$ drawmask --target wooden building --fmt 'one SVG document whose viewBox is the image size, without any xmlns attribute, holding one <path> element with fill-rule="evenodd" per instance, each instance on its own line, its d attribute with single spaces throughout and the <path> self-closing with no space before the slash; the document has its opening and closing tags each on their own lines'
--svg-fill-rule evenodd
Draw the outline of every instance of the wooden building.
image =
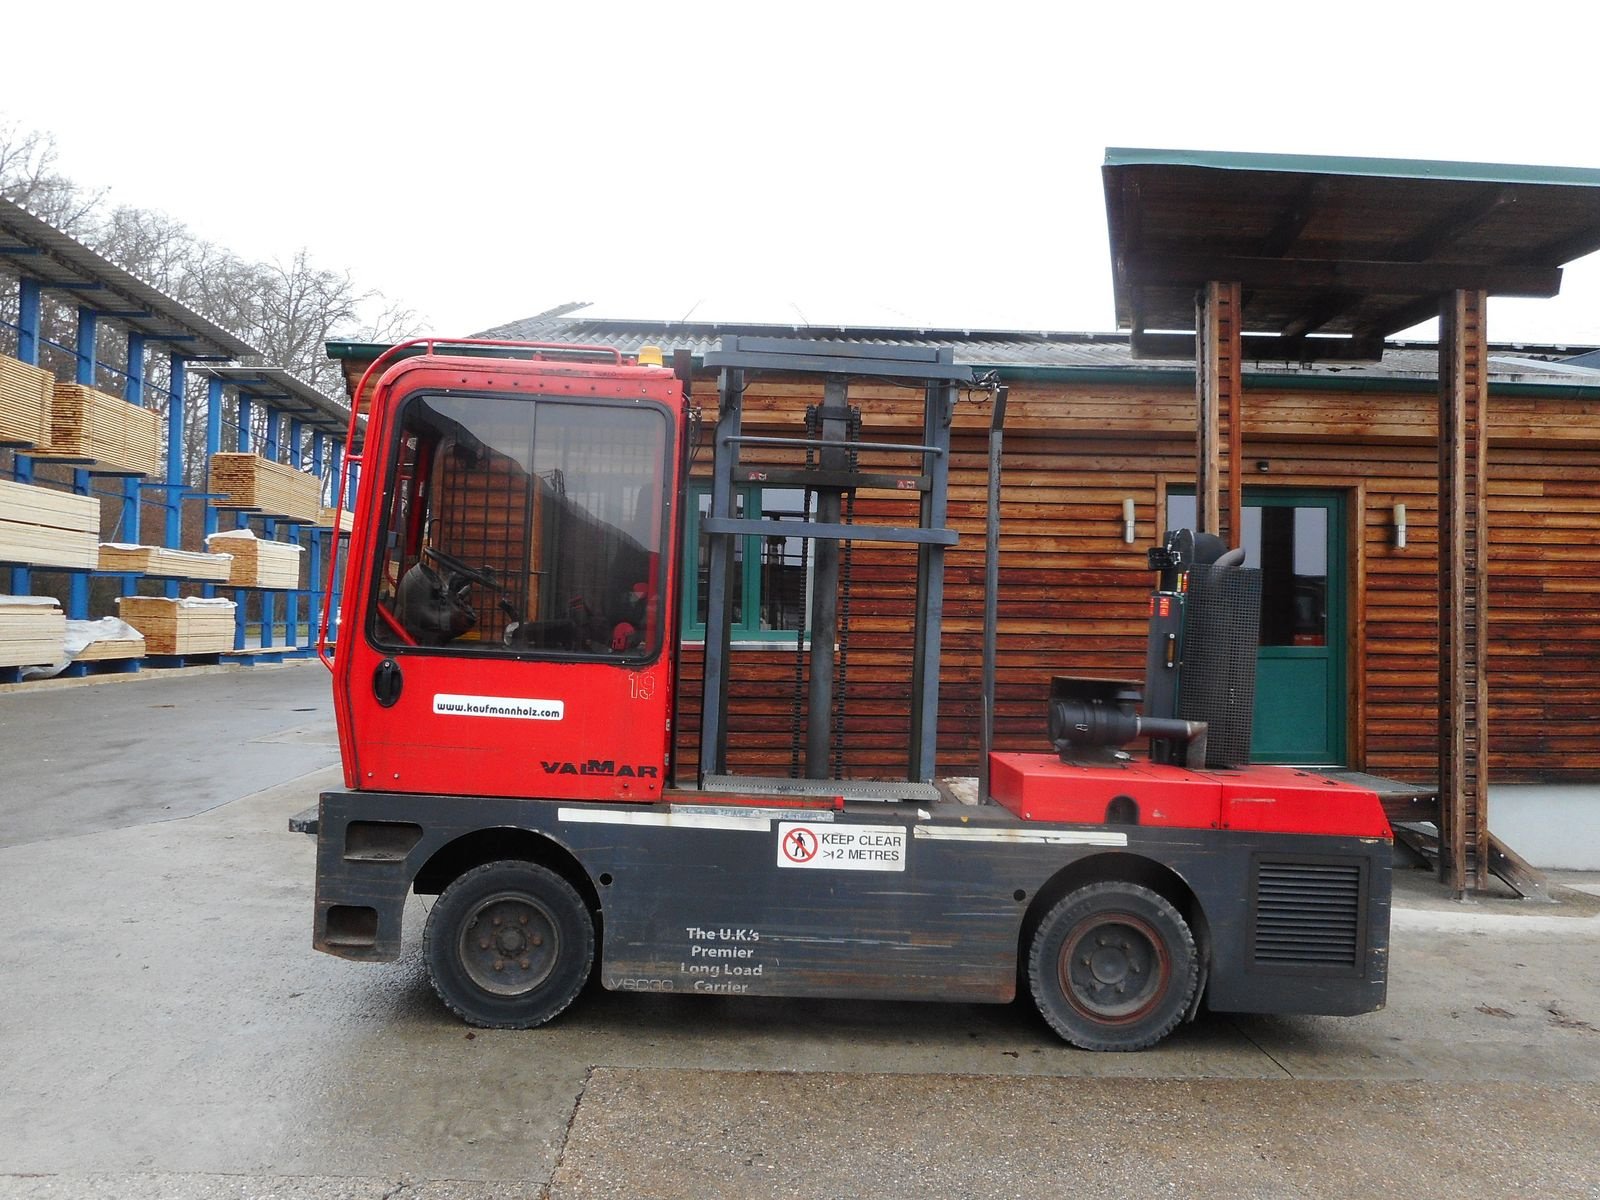
<svg viewBox="0 0 1600 1200">
<path fill-rule="evenodd" d="M 1290 578 L 1267 597 L 1255 754 L 1265 760 L 1344 766 L 1432 785 L 1438 771 L 1438 554 L 1435 347 L 1392 342 L 1378 364 L 1246 364 L 1245 523 Z M 729 334 L 757 333 L 954 346 L 957 358 L 1009 385 L 1004 461 L 996 741 L 1001 748 L 1041 748 L 1045 743 L 1044 697 L 1052 673 L 1142 676 L 1149 574 L 1145 556 L 1172 519 L 1189 521 L 1194 508 L 1196 397 L 1191 363 L 1133 358 L 1127 334 L 1041 334 L 765 327 L 586 320 L 580 314 L 512 323 L 486 336 L 689 351 L 699 357 Z M 1563 364 L 1586 347 L 1493 347 L 1490 392 L 1491 767 L 1504 783 L 1580 783 L 1600 779 L 1600 693 L 1600 374 Z M 903 548 L 861 543 L 852 550 L 844 719 L 845 774 L 868 779 L 903 769 L 911 653 L 907 615 L 915 557 Z M 791 547 L 751 546 L 741 585 L 751 589 L 736 638 L 730 717 L 730 768 L 784 774 L 796 750 L 791 731 L 805 687 L 796 685 L 796 632 L 804 594 L 804 564 Z M 977 762 L 989 399 L 975 390 L 956 408 L 949 523 L 962 537 L 947 559 L 940 738 L 942 772 L 974 774 Z M 914 440 L 921 417 L 921 394 L 876 383 L 851 387 L 866 440 Z M 749 433 L 796 433 L 821 388 L 754 379 L 745 397 Z M 692 770 L 697 743 L 694 696 L 699 667 L 691 586 L 686 617 L 687 719 L 677 734 L 681 764 Z M 860 493 L 855 516 L 860 521 L 904 518 L 904 501 L 891 493 Z M 793 513 L 804 497 L 750 487 L 748 503 Z M 715 377 L 696 378 L 697 403 L 715 408 Z M 710 461 L 709 426 L 703 426 L 696 476 L 704 478 Z M 368 347 L 339 347 L 352 371 L 372 353 Z M 1125 541 L 1124 502 L 1134 501 L 1134 541 Z M 862 464 L 892 470 L 895 456 L 876 455 Z M 749 461 L 793 465 L 795 459 L 751 454 Z"/>
<path fill-rule="evenodd" d="M 1488 781 L 1586 781 L 1600 768 L 1600 750 L 1589 735 L 1598 625 L 1593 617 L 1600 375 L 1567 360 L 1586 350 L 1496 348 L 1489 342 L 1488 297 L 1556 295 L 1564 263 L 1600 248 L 1600 171 L 1113 149 L 1103 166 L 1120 335 L 1038 335 L 871 329 L 784 329 L 593 321 L 571 312 L 511 323 L 485 336 L 706 352 L 725 334 L 757 333 L 942 345 L 1010 387 L 1002 513 L 996 745 L 1040 745 L 1047 680 L 1055 672 L 1139 677 L 1148 576 L 1144 552 L 1171 522 L 1218 533 L 1262 567 L 1265 591 L 1254 751 L 1256 759 L 1406 775 L 1437 791 L 1440 861 L 1458 892 L 1515 873 L 1516 859 L 1489 831 Z M 808 577 L 799 538 L 748 539 L 744 551 L 729 728 L 730 770 L 769 773 L 793 760 L 807 664 L 799 631 Z M 863 543 L 852 550 L 841 595 L 839 774 L 895 774 L 909 733 L 905 695 L 912 660 L 905 606 L 914 562 L 893 549 Z M 941 771 L 971 772 L 977 757 L 987 416 L 979 392 L 955 414 L 949 522 L 964 538 L 949 556 L 942 667 Z M 792 434 L 821 399 L 820 385 L 756 376 L 744 394 L 745 423 Z M 866 382 L 850 391 L 868 441 L 915 440 L 920 396 Z M 755 471 L 743 501 L 772 515 L 804 512 L 805 492 L 761 487 Z M 1440 317 L 1440 345 L 1424 349 L 1388 340 L 1431 316 Z M 903 498 L 864 492 L 854 500 L 858 518 L 889 513 Z M 678 740 L 686 767 L 696 745 L 692 707 Z M 691 580 L 684 621 L 693 636 L 696 588 Z M 340 348 L 355 367 L 364 348 Z"/>
</svg>

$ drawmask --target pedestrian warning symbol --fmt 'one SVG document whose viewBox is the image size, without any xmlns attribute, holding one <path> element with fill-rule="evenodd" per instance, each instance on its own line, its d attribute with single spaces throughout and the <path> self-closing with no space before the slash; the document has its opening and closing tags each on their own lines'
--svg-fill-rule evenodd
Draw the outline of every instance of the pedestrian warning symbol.
<svg viewBox="0 0 1600 1200">
<path fill-rule="evenodd" d="M 815 856 L 819 847 L 817 836 L 812 829 L 802 826 L 792 828 L 784 835 L 781 843 L 782 855 L 793 864 L 802 864 L 810 862 Z"/>
</svg>

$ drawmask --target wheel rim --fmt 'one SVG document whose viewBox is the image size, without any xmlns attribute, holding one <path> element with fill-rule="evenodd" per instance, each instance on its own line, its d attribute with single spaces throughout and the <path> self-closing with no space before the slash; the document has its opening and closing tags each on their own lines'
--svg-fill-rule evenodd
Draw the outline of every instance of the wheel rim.
<svg viewBox="0 0 1600 1200">
<path fill-rule="evenodd" d="M 1160 1001 L 1170 979 L 1171 965 L 1165 942 L 1150 923 L 1130 913 L 1103 914 L 1080 924 L 1065 941 L 1057 964 L 1062 993 L 1074 1010 L 1096 1023 L 1120 1025 L 1139 1021 Z"/>
<path fill-rule="evenodd" d="M 560 955 L 560 936 L 554 916 L 542 903 L 521 892 L 501 892 L 481 900 L 464 918 L 458 942 L 458 956 L 469 979 L 484 991 L 503 996 L 519 995 L 535 989 L 550 976 Z"/>
</svg>

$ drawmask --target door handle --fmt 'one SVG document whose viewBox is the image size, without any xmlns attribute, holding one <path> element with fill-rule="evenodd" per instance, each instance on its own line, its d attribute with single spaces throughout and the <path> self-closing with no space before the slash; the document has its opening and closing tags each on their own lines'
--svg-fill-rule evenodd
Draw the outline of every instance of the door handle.
<svg viewBox="0 0 1600 1200">
<path fill-rule="evenodd" d="M 392 707 L 399 699 L 403 685 L 403 677 L 399 665 L 391 658 L 385 658 L 375 669 L 373 677 L 373 692 L 378 704 L 384 708 Z"/>
</svg>

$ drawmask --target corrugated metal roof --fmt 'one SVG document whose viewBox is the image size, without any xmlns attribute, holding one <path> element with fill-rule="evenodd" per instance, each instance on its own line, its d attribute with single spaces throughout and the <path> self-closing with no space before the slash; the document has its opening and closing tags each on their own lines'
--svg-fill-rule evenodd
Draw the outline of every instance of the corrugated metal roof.
<svg viewBox="0 0 1600 1200">
<path fill-rule="evenodd" d="M 219 326 L 13 202 L 0 197 L 0 259 L 19 272 L 42 281 L 52 291 L 71 295 L 80 305 L 112 314 L 117 322 L 153 341 L 168 342 L 176 348 L 206 357 L 260 357 L 262 352 L 235 334 Z"/>
<path fill-rule="evenodd" d="M 724 336 L 801 337 L 812 340 L 923 347 L 952 346 L 958 362 L 981 367 L 1130 366 L 1137 369 L 1188 368 L 1188 362 L 1147 360 L 1134 364 L 1128 355 L 1126 334 L 1067 333 L 775 324 L 588 319 L 580 312 L 564 315 L 531 317 L 492 328 L 474 336 L 495 339 L 603 344 L 631 353 L 646 344 L 668 350 L 687 349 L 698 358 L 714 348 Z"/>
<path fill-rule="evenodd" d="M 728 335 L 788 336 L 889 345 L 953 346 L 956 362 L 980 369 L 1043 371 L 1116 370 L 1134 373 L 1192 372 L 1193 363 L 1186 359 L 1134 359 L 1128 333 L 1056 332 L 761 325 L 583 318 L 581 311 L 558 315 L 543 314 L 498 326 L 473 336 L 481 338 L 606 345 L 631 353 L 648 344 L 668 352 L 687 348 L 697 359 Z M 1434 343 L 1389 341 L 1380 362 L 1288 364 L 1278 360 L 1246 361 L 1245 373 L 1324 378 L 1430 380 L 1437 378 L 1438 352 Z M 1500 383 L 1574 384 L 1574 375 L 1555 364 L 1589 348 L 1576 346 L 1519 346 L 1495 346 L 1497 360 L 1491 360 L 1491 378 Z"/>
</svg>

